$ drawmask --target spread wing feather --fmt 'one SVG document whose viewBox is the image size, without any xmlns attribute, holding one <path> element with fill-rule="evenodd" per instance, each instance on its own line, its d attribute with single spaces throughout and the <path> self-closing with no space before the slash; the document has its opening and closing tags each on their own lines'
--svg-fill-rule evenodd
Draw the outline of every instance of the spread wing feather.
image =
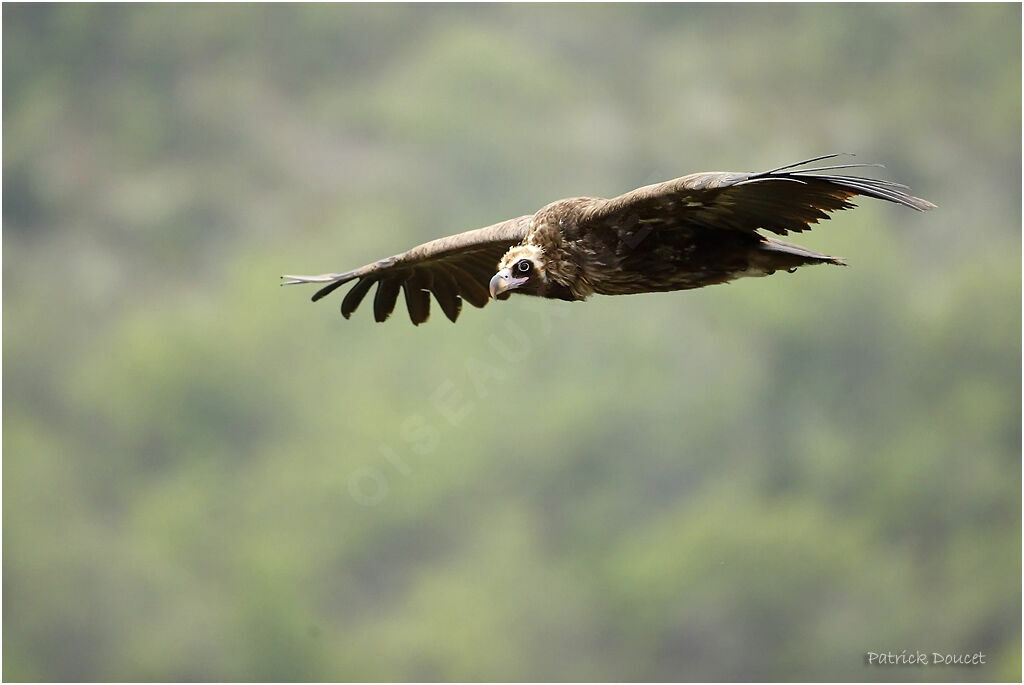
<svg viewBox="0 0 1024 685">
<path fill-rule="evenodd" d="M 351 288 L 344 298 L 341 305 L 341 313 L 347 320 L 362 301 L 369 290 L 376 281 L 370 278 L 361 278 L 353 288 Z"/>
<path fill-rule="evenodd" d="M 760 173 L 715 172 L 694 174 L 662 183 L 646 186 L 608 200 L 596 200 L 584 217 L 583 230 L 607 227 L 626 229 L 642 224 L 686 224 L 748 232 L 763 229 L 779 235 L 806 230 L 832 212 L 855 207 L 850 199 L 858 195 L 873 197 L 923 211 L 935 207 L 931 202 L 907 194 L 905 186 L 886 180 L 822 173 L 840 169 L 860 169 L 880 166 L 869 164 L 843 164 L 800 169 L 804 165 L 838 155 L 827 155 Z"/>
<path fill-rule="evenodd" d="M 440 306 L 446 317 L 454 323 L 457 319 L 461 309 L 462 299 L 459 295 L 457 286 L 453 279 L 445 269 L 435 269 L 429 288 Z"/>
<path fill-rule="evenodd" d="M 379 284 L 373 302 L 373 309 L 375 321 L 382 322 L 386 320 L 393 311 L 396 303 L 400 288 L 405 279 L 406 278 L 382 278 Z"/>
<path fill-rule="evenodd" d="M 484 307 L 489 300 L 488 284 L 502 255 L 511 247 L 526 238 L 531 216 L 527 215 L 485 227 L 431 241 L 394 256 L 374 262 L 348 272 L 315 276 L 285 276 L 285 284 L 319 283 L 327 284 L 313 295 L 313 301 L 319 300 L 346 283 L 357 281 L 342 300 L 340 313 L 348 319 L 376 283 L 377 288 L 373 301 L 374 319 L 379 322 L 386 320 L 394 310 L 400 291 L 404 292 L 406 305 L 412 322 L 417 325 L 427 320 L 430 312 L 430 292 L 434 295 L 447 318 L 454 322 L 460 313 L 463 299 L 476 307 Z"/>
<path fill-rule="evenodd" d="M 415 326 L 426 321 L 429 316 L 430 306 L 430 297 L 429 290 L 425 287 L 430 277 L 430 272 L 419 268 L 414 271 L 413 276 L 403 283 L 403 289 L 408 312 Z"/>
</svg>

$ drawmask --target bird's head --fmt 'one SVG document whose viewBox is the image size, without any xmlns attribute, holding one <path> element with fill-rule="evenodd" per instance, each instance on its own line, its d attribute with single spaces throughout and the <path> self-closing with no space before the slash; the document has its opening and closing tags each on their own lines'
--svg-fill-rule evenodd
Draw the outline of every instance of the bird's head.
<svg viewBox="0 0 1024 685">
<path fill-rule="evenodd" d="M 503 256 L 498 265 L 498 271 L 490 281 L 489 287 L 491 298 L 506 300 L 514 289 L 521 294 L 543 295 L 547 289 L 548 281 L 543 250 L 536 246 L 527 244 L 513 247 Z"/>
</svg>

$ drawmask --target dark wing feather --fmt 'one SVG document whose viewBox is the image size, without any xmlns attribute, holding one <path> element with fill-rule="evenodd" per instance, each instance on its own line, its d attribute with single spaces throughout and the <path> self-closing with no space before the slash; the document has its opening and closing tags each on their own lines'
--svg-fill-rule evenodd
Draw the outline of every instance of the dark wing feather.
<svg viewBox="0 0 1024 685">
<path fill-rule="evenodd" d="M 313 295 L 313 301 L 319 300 L 346 283 L 357 280 L 356 284 L 346 295 L 341 304 L 341 313 L 346 319 L 358 307 L 371 287 L 378 284 L 373 304 L 375 321 L 385 321 L 393 311 L 400 291 L 404 290 L 406 305 L 413 323 L 417 325 L 428 319 L 430 307 L 429 292 L 434 294 L 446 316 L 453 322 L 457 319 L 463 299 L 476 307 L 484 307 L 489 300 L 488 284 L 503 254 L 526 237 L 531 216 L 527 215 L 493 225 L 424 243 L 408 251 L 364 266 L 348 272 L 315 276 L 285 276 L 285 284 L 319 283 L 327 284 Z"/>
<path fill-rule="evenodd" d="M 373 302 L 373 308 L 375 321 L 382 322 L 386 320 L 393 311 L 396 304 L 400 288 L 404 280 L 396 278 L 385 278 L 380 281 Z"/>
<path fill-rule="evenodd" d="M 489 292 L 486 285 L 489 281 L 495 270 L 497 263 L 504 252 L 501 252 L 490 268 L 483 268 L 466 260 L 460 263 L 452 263 L 444 265 L 448 273 L 452 275 L 463 299 L 475 307 L 480 308 L 484 307 L 489 301 Z"/>
<path fill-rule="evenodd" d="M 430 272 L 423 269 L 416 269 L 412 277 L 403 282 L 403 287 L 407 308 L 414 325 L 418 325 L 429 319 L 430 303 L 430 294 L 426 286 L 430 278 Z"/>
<path fill-rule="evenodd" d="M 834 165 L 800 170 L 800 166 L 837 155 L 828 155 L 761 173 L 712 172 L 695 174 L 658 184 L 643 187 L 609 200 L 595 200 L 584 216 L 583 229 L 610 226 L 626 228 L 648 224 L 655 228 L 659 223 L 692 225 L 749 232 L 762 229 L 781 235 L 808 230 L 811 225 L 828 218 L 830 212 L 855 207 L 850 199 L 860 194 L 896 203 L 921 211 L 933 208 L 934 204 L 904 192 L 906 187 L 891 181 L 823 173 L 838 169 L 875 167 L 879 165 L 859 164 Z"/>
<path fill-rule="evenodd" d="M 369 290 L 375 282 L 372 278 L 361 278 L 354 287 L 350 289 L 343 299 L 341 306 L 341 313 L 347 320 L 362 301 Z"/>
<path fill-rule="evenodd" d="M 461 309 L 462 299 L 458 294 L 458 288 L 452 277 L 443 269 L 437 269 L 434 273 L 429 288 L 434 295 L 446 317 L 454 323 L 457 319 Z"/>
</svg>

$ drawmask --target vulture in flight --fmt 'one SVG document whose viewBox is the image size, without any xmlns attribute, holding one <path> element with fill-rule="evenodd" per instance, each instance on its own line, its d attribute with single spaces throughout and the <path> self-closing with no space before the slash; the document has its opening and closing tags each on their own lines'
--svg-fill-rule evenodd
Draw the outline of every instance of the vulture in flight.
<svg viewBox="0 0 1024 685">
<path fill-rule="evenodd" d="M 880 165 L 840 164 L 807 168 L 808 164 L 838 156 L 828 155 L 758 173 L 705 172 L 639 188 L 612 199 L 581 197 L 558 200 L 529 215 L 424 243 L 407 251 L 346 272 L 311 276 L 284 276 L 285 284 L 308 283 L 326 284 L 311 297 L 315 302 L 347 283 L 355 282 L 340 304 L 341 314 L 348 319 L 374 286 L 373 311 L 376 322 L 384 322 L 394 309 L 401 290 L 412 322 L 416 325 L 428 320 L 432 294 L 446 317 L 454 323 L 465 300 L 479 309 L 493 299 L 506 299 L 513 293 L 570 301 L 583 300 L 593 294 L 616 295 L 685 290 L 817 264 L 844 265 L 844 261 L 773 237 L 806 230 L 832 212 L 855 207 L 850 199 L 861 194 L 924 211 L 935 205 L 906 193 L 907 187 L 895 182 L 833 173 L 838 170 Z"/>
</svg>

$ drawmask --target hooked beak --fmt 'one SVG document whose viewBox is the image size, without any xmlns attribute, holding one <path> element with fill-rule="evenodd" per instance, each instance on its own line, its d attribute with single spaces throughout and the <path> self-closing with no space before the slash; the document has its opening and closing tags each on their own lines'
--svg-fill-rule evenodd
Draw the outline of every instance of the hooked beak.
<svg viewBox="0 0 1024 685">
<path fill-rule="evenodd" d="M 489 290 L 490 294 L 493 299 L 508 299 L 507 291 L 514 289 L 527 281 L 528 277 L 518 278 L 512 276 L 510 269 L 505 268 L 494 275 L 490 281 L 489 286 Z"/>
</svg>

